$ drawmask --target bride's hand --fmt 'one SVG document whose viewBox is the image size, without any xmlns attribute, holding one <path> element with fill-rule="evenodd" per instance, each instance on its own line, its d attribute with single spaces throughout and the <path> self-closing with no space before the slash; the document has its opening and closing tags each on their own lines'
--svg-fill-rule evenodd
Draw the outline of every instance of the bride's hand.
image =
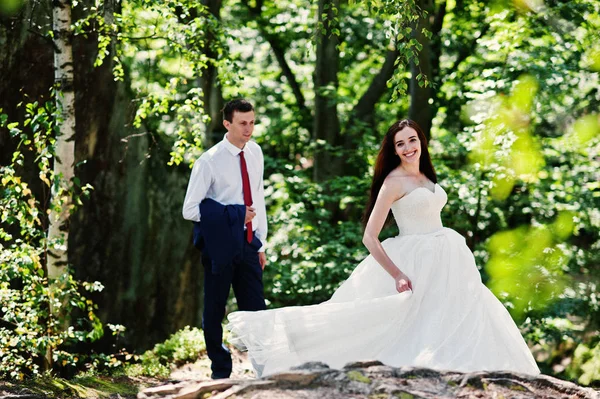
<svg viewBox="0 0 600 399">
<path fill-rule="evenodd" d="M 410 279 L 404 273 L 400 272 L 400 273 L 396 278 L 395 280 L 396 286 L 398 293 L 401 293 L 405 291 L 410 290 L 412 291 L 412 283 Z"/>
</svg>

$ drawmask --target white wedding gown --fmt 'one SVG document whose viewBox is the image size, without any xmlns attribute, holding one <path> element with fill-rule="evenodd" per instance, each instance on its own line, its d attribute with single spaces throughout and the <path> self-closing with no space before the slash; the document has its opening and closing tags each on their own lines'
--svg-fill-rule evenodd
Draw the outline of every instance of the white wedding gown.
<svg viewBox="0 0 600 399">
<path fill-rule="evenodd" d="M 413 292 L 396 293 L 394 281 L 371 256 L 366 257 L 329 300 L 318 305 L 291 307 L 254 312 L 235 312 L 230 314 L 228 328 L 233 333 L 230 341 L 239 347 L 246 349 L 259 377 L 286 370 L 309 361 L 321 361 L 334 368 L 342 368 L 347 362 L 375 360 L 394 367 L 411 366 L 460 371 L 507 370 L 538 375 L 539 370 L 531 353 L 509 313 L 482 282 L 472 254 L 460 234 L 442 225 L 440 213 L 448 198 L 444 190 L 436 183 L 434 192 L 421 186 L 394 203 L 391 208 L 400 232 L 399 236 L 387 239 L 382 244 L 389 257 L 412 280 Z"/>
</svg>

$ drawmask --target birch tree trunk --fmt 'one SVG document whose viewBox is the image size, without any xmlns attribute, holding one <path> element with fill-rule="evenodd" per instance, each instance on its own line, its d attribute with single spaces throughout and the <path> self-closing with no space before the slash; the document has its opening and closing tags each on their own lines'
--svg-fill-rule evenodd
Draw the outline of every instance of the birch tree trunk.
<svg viewBox="0 0 600 399">
<path fill-rule="evenodd" d="M 71 6 L 69 0 L 53 0 L 54 62 L 57 105 L 60 112 L 60 119 L 56 143 L 54 166 L 54 183 L 52 187 L 51 212 L 50 216 L 48 238 L 50 243 L 47 258 L 47 270 L 49 278 L 54 279 L 64 274 L 68 261 L 67 257 L 69 228 L 68 223 L 69 215 L 72 205 L 72 196 L 70 189 L 74 173 L 75 149 L 75 94 L 73 84 L 74 79 L 73 66 L 73 54 L 71 38 Z"/>
</svg>

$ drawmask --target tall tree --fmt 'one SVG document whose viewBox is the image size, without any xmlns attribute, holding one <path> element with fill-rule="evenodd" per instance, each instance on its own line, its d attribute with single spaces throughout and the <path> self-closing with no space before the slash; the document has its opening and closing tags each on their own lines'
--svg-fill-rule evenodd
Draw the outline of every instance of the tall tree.
<svg viewBox="0 0 600 399">
<path fill-rule="evenodd" d="M 417 0 L 417 6 L 425 12 L 414 25 L 413 36 L 419 44 L 419 50 L 418 57 L 410 63 L 410 71 L 411 75 L 409 87 L 410 99 L 409 118 L 417 122 L 429 140 L 431 134 L 432 120 L 435 115 L 434 100 L 434 89 L 431 84 L 438 81 L 440 49 L 439 44 L 439 32 L 442 28 L 446 7 L 446 1 L 441 2 L 436 12 L 436 5 L 434 0 Z"/>
<path fill-rule="evenodd" d="M 69 215 L 71 209 L 72 199 L 70 192 L 72 182 L 75 175 L 75 100 L 71 19 L 71 2 L 67 0 L 58 0 L 53 2 L 54 63 L 57 106 L 60 111 L 60 120 L 58 124 L 58 133 L 56 138 L 54 168 L 54 181 L 52 185 L 52 201 L 48 237 L 50 244 L 47 259 L 47 269 L 49 278 L 57 278 L 64 273 L 68 263 Z"/>
<path fill-rule="evenodd" d="M 210 61 L 218 58 L 217 50 L 218 30 L 209 28 L 207 32 L 203 51 L 208 60 L 206 67 L 198 77 L 199 84 L 202 89 L 204 112 L 209 118 L 208 122 L 205 125 L 203 144 L 205 148 L 209 148 L 221 139 L 226 130 L 222 123 L 221 111 L 224 105 L 223 95 L 218 73 L 218 67 L 215 63 Z M 202 0 L 202 5 L 206 6 L 211 16 L 219 23 L 223 0 Z"/>
<path fill-rule="evenodd" d="M 340 132 L 340 127 L 337 92 L 338 88 L 339 58 L 339 39 L 340 33 L 338 25 L 340 9 L 340 0 L 318 0 L 318 19 L 316 31 L 316 62 L 314 74 L 315 105 L 314 110 L 314 123 L 312 136 L 317 145 L 314 158 L 314 167 L 313 176 L 315 181 L 320 182 L 339 175 L 341 163 L 339 157 L 335 155 L 320 143 L 326 143 L 330 145 L 336 145 Z"/>
</svg>

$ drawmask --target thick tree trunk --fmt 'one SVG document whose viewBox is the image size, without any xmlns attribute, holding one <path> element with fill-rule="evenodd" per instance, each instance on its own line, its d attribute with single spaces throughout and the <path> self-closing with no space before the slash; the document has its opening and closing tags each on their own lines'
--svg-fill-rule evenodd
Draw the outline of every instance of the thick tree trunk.
<svg viewBox="0 0 600 399">
<path fill-rule="evenodd" d="M 72 231 L 70 258 L 77 267 L 77 276 L 82 279 L 99 281 L 107 288 L 93 297 L 99 305 L 99 315 L 104 322 L 124 324 L 127 328 L 125 343 L 136 349 L 146 349 L 187 325 L 200 327 L 201 323 L 202 295 L 202 274 L 199 252 L 193 248 L 191 241 L 192 225 L 181 217 L 181 209 L 189 175 L 188 166 L 172 167 L 167 166 L 172 143 L 163 139 L 143 126 L 139 131 L 133 130 L 131 122 L 135 113 L 134 94 L 129 89 L 129 82 L 119 83 L 114 81 L 112 73 L 112 52 L 101 67 L 91 68 L 97 53 L 94 37 L 76 41 L 76 70 L 78 137 L 77 162 L 86 160 L 78 173 L 83 183 L 88 182 L 95 188 L 91 196 L 72 218 Z M 115 0 L 107 0 L 108 10 L 120 11 L 120 3 Z"/>
<path fill-rule="evenodd" d="M 98 280 L 105 286 L 105 290 L 90 297 L 98 304 L 98 314 L 104 322 L 119 323 L 127 326 L 125 340 L 118 343 L 139 350 L 146 349 L 186 325 L 200 326 L 202 303 L 202 273 L 199 254 L 191 245 L 191 225 L 181 217 L 181 208 L 189 174 L 187 166 L 176 168 L 167 166 L 171 144 L 144 130 L 135 131 L 130 127 L 134 113 L 133 94 L 126 83 L 113 81 L 111 55 L 107 56 L 103 65 L 97 68 L 93 67 L 97 52 L 97 38 L 90 34 L 87 39 L 79 35 L 73 40 L 76 116 L 77 120 L 75 157 L 76 173 L 83 184 L 90 183 L 94 188 L 89 199 L 83 199 L 83 205 L 70 217 L 68 262 L 74 266 L 77 278 L 88 281 Z M 0 107 L 13 120 L 23 122 L 23 116 L 16 105 L 27 95 L 30 100 L 46 101 L 53 82 L 53 43 L 35 31 L 46 32 L 51 28 L 49 3 L 25 2 L 25 8 L 17 17 L 0 19 Z M 35 167 L 31 166 L 22 174 L 38 198 L 44 202 L 44 187 L 39 181 Z M 0 132 L 1 162 L 8 163 L 16 143 L 4 132 Z M 108 0 L 104 2 L 107 10 L 119 11 L 119 1 Z M 82 6 L 73 9 L 73 19 L 81 18 Z"/>
<path fill-rule="evenodd" d="M 410 95 L 411 99 L 409 111 L 409 118 L 417 122 L 422 129 L 428 139 L 430 138 L 432 121 L 434 114 L 433 107 L 430 101 L 433 97 L 433 89 L 430 84 L 428 87 L 421 87 L 417 79 L 418 74 L 424 74 L 431 82 L 433 79 L 432 74 L 433 70 L 432 55 L 432 42 L 422 32 L 423 29 L 431 30 L 431 21 L 434 4 L 433 0 L 420 0 L 416 2 L 420 8 L 427 11 L 428 15 L 424 18 L 420 18 L 417 25 L 414 30 L 414 36 L 419 43 L 423 46 L 418 55 L 419 63 L 411 62 L 410 68 L 411 72 L 411 77 L 409 87 Z"/>
<path fill-rule="evenodd" d="M 341 174 L 343 165 L 341 157 L 322 147 L 318 142 L 321 141 L 334 146 L 340 142 L 340 125 L 337 107 L 337 94 L 339 61 L 338 36 L 334 35 L 332 30 L 335 26 L 333 19 L 337 17 L 334 10 L 339 10 L 340 0 L 319 0 L 319 6 L 318 10 L 319 24 L 317 31 L 317 42 L 316 67 L 314 76 L 315 104 L 313 138 L 318 147 L 315 152 L 313 177 L 315 181 L 320 182 Z M 325 20 L 321 17 L 326 14 Z"/>
</svg>

